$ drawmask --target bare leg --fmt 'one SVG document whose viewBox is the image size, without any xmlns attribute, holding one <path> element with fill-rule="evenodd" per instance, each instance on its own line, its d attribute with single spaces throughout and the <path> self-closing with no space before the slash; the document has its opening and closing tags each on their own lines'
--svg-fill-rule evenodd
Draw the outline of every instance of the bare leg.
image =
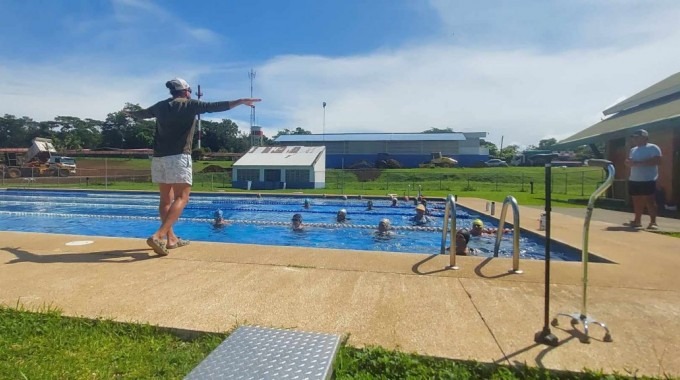
<svg viewBox="0 0 680 380">
<path fill-rule="evenodd" d="M 183 183 L 181 184 L 171 184 L 170 187 L 174 194 L 174 199 L 168 210 L 160 228 L 151 236 L 154 238 L 160 240 L 167 236 L 168 240 L 173 245 L 177 239 L 172 231 L 172 227 L 180 217 L 187 203 L 188 203 L 191 189 L 191 185 Z M 167 183 L 162 186 L 167 186 Z M 174 236 L 174 242 L 172 240 Z"/>
<path fill-rule="evenodd" d="M 165 221 L 170 208 L 175 199 L 174 190 L 171 184 L 159 184 L 160 191 L 161 197 L 159 205 L 159 213 L 161 220 L 161 224 Z M 167 244 L 172 245 L 176 243 L 178 239 L 174 232 L 172 225 L 167 234 Z M 161 238 L 166 238 L 166 236 L 161 236 Z"/>
<path fill-rule="evenodd" d="M 641 223 L 641 218 L 644 211 L 644 207 L 647 202 L 646 196 L 632 196 L 634 214 L 634 218 L 633 223 L 640 225 Z"/>
<path fill-rule="evenodd" d="M 645 198 L 649 215 L 650 215 L 650 224 L 656 224 L 656 219 L 658 211 L 658 210 L 654 193 L 653 195 L 647 196 Z"/>
</svg>

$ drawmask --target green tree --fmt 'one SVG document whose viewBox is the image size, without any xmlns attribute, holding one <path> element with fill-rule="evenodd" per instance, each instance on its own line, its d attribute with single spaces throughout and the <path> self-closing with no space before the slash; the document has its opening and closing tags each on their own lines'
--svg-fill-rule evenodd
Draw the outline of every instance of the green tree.
<svg viewBox="0 0 680 380">
<path fill-rule="evenodd" d="M 520 151 L 520 149 L 518 145 L 510 145 L 505 147 L 501 150 L 499 154 L 499 158 L 507 162 L 510 162 L 515 155 Z"/>
<path fill-rule="evenodd" d="M 312 134 L 311 131 L 306 130 L 300 127 L 295 128 L 297 129 L 291 131 L 291 130 L 287 129 L 279 130 L 275 136 L 272 138 L 274 139 L 282 135 L 308 135 Z"/>
<path fill-rule="evenodd" d="M 489 151 L 489 155 L 492 157 L 497 157 L 499 153 L 498 148 L 495 144 L 490 142 L 483 139 L 480 139 L 480 146 L 483 147 L 487 148 Z"/>
<path fill-rule="evenodd" d="M 32 138 L 36 137 L 35 132 L 38 127 L 38 123 L 27 117 L 18 118 L 13 115 L 7 114 L 0 118 L 0 147 L 13 148 L 22 148 L 30 146 Z M 42 137 L 50 137 L 52 136 L 46 135 Z"/>
<path fill-rule="evenodd" d="M 555 138 L 550 138 L 548 139 L 544 139 L 540 140 L 537 149 L 542 150 L 547 150 L 552 149 L 550 148 L 558 142 Z"/>
<path fill-rule="evenodd" d="M 123 111 L 134 111 L 142 109 L 139 105 L 127 103 L 122 110 L 112 113 L 108 114 L 106 120 L 102 123 L 101 130 L 102 137 L 100 146 L 103 147 L 130 149 L 151 148 L 153 145 L 153 138 L 155 130 L 155 122 L 151 120 L 135 120 L 127 116 Z"/>
<path fill-rule="evenodd" d="M 434 128 L 434 127 L 422 132 L 423 133 L 456 133 L 451 129 L 453 128 L 444 128 L 446 129 Z"/>
</svg>

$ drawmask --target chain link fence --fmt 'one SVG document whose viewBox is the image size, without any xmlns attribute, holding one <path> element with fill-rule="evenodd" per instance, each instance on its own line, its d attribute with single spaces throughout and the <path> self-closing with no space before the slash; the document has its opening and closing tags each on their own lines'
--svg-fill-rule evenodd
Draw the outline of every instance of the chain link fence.
<svg viewBox="0 0 680 380">
<path fill-rule="evenodd" d="M 353 193 L 370 191 L 412 196 L 420 191 L 427 192 L 439 191 L 452 192 L 493 191 L 510 193 L 516 192 L 544 193 L 544 170 L 530 167 L 526 172 L 497 170 L 479 170 L 467 172 L 463 169 L 455 169 L 448 172 L 420 170 L 402 170 L 396 169 L 384 170 L 367 168 L 365 169 L 330 169 L 326 171 L 326 190 L 341 193 Z M 106 166 L 98 169 L 78 169 L 76 173 L 66 176 L 50 175 L 36 171 L 25 172 L 21 178 L 9 178 L 4 171 L 0 171 L 0 187 L 32 187 L 107 188 L 114 185 L 116 189 L 126 188 L 135 189 L 147 188 L 152 190 L 150 169 L 124 169 Z M 552 168 L 552 193 L 579 196 L 588 196 L 604 179 L 604 171 L 597 169 L 584 169 L 576 170 Z M 194 172 L 193 183 L 194 189 L 204 191 L 231 190 L 231 171 L 206 173 Z"/>
</svg>

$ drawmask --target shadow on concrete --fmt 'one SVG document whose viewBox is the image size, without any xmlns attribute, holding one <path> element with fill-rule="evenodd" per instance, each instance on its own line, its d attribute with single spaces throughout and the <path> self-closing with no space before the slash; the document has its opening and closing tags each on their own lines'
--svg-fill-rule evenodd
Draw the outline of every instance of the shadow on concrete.
<svg viewBox="0 0 680 380">
<path fill-rule="evenodd" d="M 493 259 L 492 257 L 488 257 L 475 267 L 474 272 L 480 277 L 488 279 L 493 279 L 505 277 L 510 275 L 514 275 L 514 273 L 510 272 L 506 272 L 499 274 L 490 276 L 483 273 L 482 274 L 482 269 Z"/>
<path fill-rule="evenodd" d="M 634 232 L 642 232 L 646 231 L 642 228 L 638 228 L 626 226 L 609 226 L 604 229 L 607 231 L 615 231 Z"/>
<path fill-rule="evenodd" d="M 546 368 L 543 363 L 543 359 L 545 358 L 548 353 L 562 345 L 577 337 L 573 335 L 566 339 L 559 341 L 558 345 L 554 347 L 538 343 L 534 343 L 530 345 L 520 349 L 512 353 L 507 354 L 503 358 L 495 360 L 493 363 L 496 364 L 501 364 L 507 361 L 508 363 L 518 367 L 526 366 L 526 361 L 510 360 L 514 357 L 540 346 L 545 346 L 536 356 L 534 360 L 536 366 L 542 368 Z"/>
<path fill-rule="evenodd" d="M 447 267 L 446 267 L 439 269 L 426 272 L 424 272 L 420 270 L 420 266 L 438 256 L 441 256 L 438 254 L 433 254 L 420 261 L 416 263 L 412 266 L 412 272 L 419 275 L 425 275 L 443 272 L 452 270 L 451 268 Z"/>
<path fill-rule="evenodd" d="M 23 262 L 44 263 L 128 263 L 160 257 L 161 256 L 151 255 L 145 249 L 117 250 L 102 251 L 98 252 L 76 253 L 52 254 L 36 254 L 19 248 L 5 247 L 1 247 L 0 251 L 5 251 L 14 255 L 17 258 L 4 263 L 11 264 Z"/>
</svg>

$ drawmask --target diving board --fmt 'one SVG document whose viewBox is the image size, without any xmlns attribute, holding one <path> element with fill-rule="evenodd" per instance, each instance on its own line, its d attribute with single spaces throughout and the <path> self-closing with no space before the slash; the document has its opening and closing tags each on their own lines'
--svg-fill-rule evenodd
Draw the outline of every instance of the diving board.
<svg viewBox="0 0 680 380">
<path fill-rule="evenodd" d="M 312 333 L 288 330 L 248 326 L 238 328 L 185 377 L 185 380 L 204 379 L 330 379 L 332 374 L 332 365 L 339 347 L 340 337 L 332 334 Z"/>
</svg>

